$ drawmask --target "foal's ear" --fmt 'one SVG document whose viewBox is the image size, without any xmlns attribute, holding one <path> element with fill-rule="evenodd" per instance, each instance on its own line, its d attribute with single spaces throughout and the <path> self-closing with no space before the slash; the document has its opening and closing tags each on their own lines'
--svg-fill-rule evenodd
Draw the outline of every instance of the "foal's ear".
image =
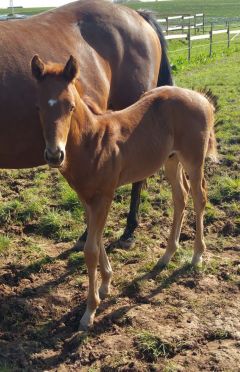
<svg viewBox="0 0 240 372">
<path fill-rule="evenodd" d="M 44 66 L 44 62 L 40 59 L 38 55 L 36 55 L 32 58 L 31 65 L 32 72 L 33 78 L 34 76 L 36 80 L 39 81 L 44 77 L 44 70 L 45 70 Z"/>
<path fill-rule="evenodd" d="M 76 78 L 79 72 L 79 69 L 77 60 L 71 55 L 65 67 L 64 66 L 63 74 L 64 78 L 70 83 L 71 82 Z"/>
</svg>

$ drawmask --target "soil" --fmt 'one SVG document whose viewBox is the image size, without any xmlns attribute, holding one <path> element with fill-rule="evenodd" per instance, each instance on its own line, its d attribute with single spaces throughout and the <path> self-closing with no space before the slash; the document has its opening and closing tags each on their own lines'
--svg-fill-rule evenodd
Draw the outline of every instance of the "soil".
<svg viewBox="0 0 240 372">
<path fill-rule="evenodd" d="M 110 371 L 240 371 L 240 285 L 239 278 L 240 270 L 239 245 L 226 243 L 224 248 L 221 252 L 211 243 L 205 257 L 205 262 L 211 262 L 220 256 L 220 264 L 215 268 L 209 265 L 205 271 L 194 271 L 182 265 L 171 270 L 166 269 L 162 271 L 154 267 L 139 276 L 140 258 L 130 259 L 123 263 L 118 263 L 113 257 L 122 250 L 116 249 L 111 253 L 114 269 L 113 289 L 110 298 L 103 301 L 98 309 L 94 326 L 87 332 L 78 332 L 79 322 L 85 308 L 87 289 L 86 267 L 82 265 L 70 265 L 68 259 L 73 250 L 70 243 L 53 244 L 46 239 L 45 247 L 48 259 L 40 269 L 20 261 L 16 265 L 7 260 L 1 263 L 0 292 L 0 362 L 14 371 Z M 150 348 L 139 347 L 138 339 L 144 331 L 154 336 L 171 346 L 171 353 L 155 358 Z M 151 243 L 145 252 L 157 262 L 164 250 Z M 152 225 L 143 223 L 140 228 L 141 235 L 151 234 Z M 182 241 L 191 242 L 191 231 L 184 230 Z M 131 251 L 141 248 L 141 241 Z M 157 237 L 152 233 L 153 243 Z M 124 277 L 124 282 L 119 283 Z"/>
</svg>

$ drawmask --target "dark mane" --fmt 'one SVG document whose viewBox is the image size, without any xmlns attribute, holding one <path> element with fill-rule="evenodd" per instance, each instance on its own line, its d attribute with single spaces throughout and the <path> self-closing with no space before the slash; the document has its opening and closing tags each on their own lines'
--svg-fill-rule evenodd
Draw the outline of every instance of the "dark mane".
<svg viewBox="0 0 240 372">
<path fill-rule="evenodd" d="M 216 113 L 219 109 L 219 102 L 218 104 L 219 97 L 214 94 L 211 89 L 212 88 L 204 87 L 203 88 L 196 90 L 206 98 L 208 99 L 208 100 L 213 106 Z M 192 89 L 194 89 L 193 87 Z"/>
</svg>

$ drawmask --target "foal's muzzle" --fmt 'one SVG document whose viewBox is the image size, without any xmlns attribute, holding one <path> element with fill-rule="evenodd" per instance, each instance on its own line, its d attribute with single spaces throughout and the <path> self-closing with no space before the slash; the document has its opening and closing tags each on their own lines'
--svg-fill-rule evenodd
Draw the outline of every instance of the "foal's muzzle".
<svg viewBox="0 0 240 372">
<path fill-rule="evenodd" d="M 59 168 L 62 164 L 64 160 L 65 156 L 65 155 L 64 151 L 59 148 L 55 149 L 57 150 L 53 152 L 53 151 L 47 148 L 46 147 L 44 154 L 45 159 L 49 166 L 53 167 L 54 168 Z"/>
</svg>

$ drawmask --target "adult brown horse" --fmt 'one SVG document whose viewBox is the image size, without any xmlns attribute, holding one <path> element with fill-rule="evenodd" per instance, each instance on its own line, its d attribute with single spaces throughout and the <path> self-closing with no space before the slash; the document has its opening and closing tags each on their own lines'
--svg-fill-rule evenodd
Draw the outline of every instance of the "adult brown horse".
<svg viewBox="0 0 240 372">
<path fill-rule="evenodd" d="M 179 177 L 183 166 L 189 178 L 196 217 L 196 231 L 192 264 L 200 264 L 205 249 L 203 219 L 206 202 L 206 188 L 204 176 L 204 162 L 207 154 L 216 159 L 217 153 L 214 129 L 214 105 L 201 94 L 187 89 L 166 86 L 149 91 L 136 103 L 122 111 L 111 111 L 100 115 L 93 112 L 81 98 L 76 77 L 80 74 L 76 60 L 71 56 L 65 67 L 58 64 L 46 64 L 36 55 L 32 61 L 32 72 L 38 83 L 38 106 L 46 144 L 45 157 L 50 166 L 57 167 L 77 193 L 86 210 L 88 229 L 88 234 L 84 249 L 89 279 L 89 289 L 87 309 L 81 320 L 81 325 L 85 328 L 93 323 L 95 312 L 100 300 L 99 296 L 104 297 L 109 293 L 112 270 L 102 242 L 102 234 L 113 197 L 116 188 L 130 182 L 135 182 L 154 174 L 167 161 L 174 161 L 171 167 L 167 166 L 168 179 L 171 183 L 174 203 L 174 219 L 166 251 L 161 259 L 161 264 L 167 264 L 177 249 L 184 210 L 189 190 L 188 181 Z M 98 262 L 102 278 L 102 284 L 98 292 L 97 279 L 97 268 Z M 169 160 L 174 152 L 173 160 Z"/>
<path fill-rule="evenodd" d="M 81 71 L 81 96 L 89 96 L 100 110 L 104 111 L 108 108 L 119 109 L 126 107 L 136 101 L 142 93 L 156 86 L 172 84 L 171 72 L 166 52 L 166 46 L 162 32 L 155 20 L 146 12 L 137 12 L 126 7 L 101 0 L 84 0 L 75 2 L 51 11 L 35 16 L 30 19 L 0 23 L 0 168 L 25 168 L 39 166 L 45 164 L 43 155 L 44 143 L 38 115 L 35 105 L 36 99 L 36 87 L 29 66 L 29 62 L 33 54 L 39 54 L 46 60 L 64 62 L 71 53 L 77 58 Z M 133 185 L 130 212 L 122 239 L 126 240 L 131 237 L 137 225 L 137 213 L 142 182 Z"/>
</svg>

